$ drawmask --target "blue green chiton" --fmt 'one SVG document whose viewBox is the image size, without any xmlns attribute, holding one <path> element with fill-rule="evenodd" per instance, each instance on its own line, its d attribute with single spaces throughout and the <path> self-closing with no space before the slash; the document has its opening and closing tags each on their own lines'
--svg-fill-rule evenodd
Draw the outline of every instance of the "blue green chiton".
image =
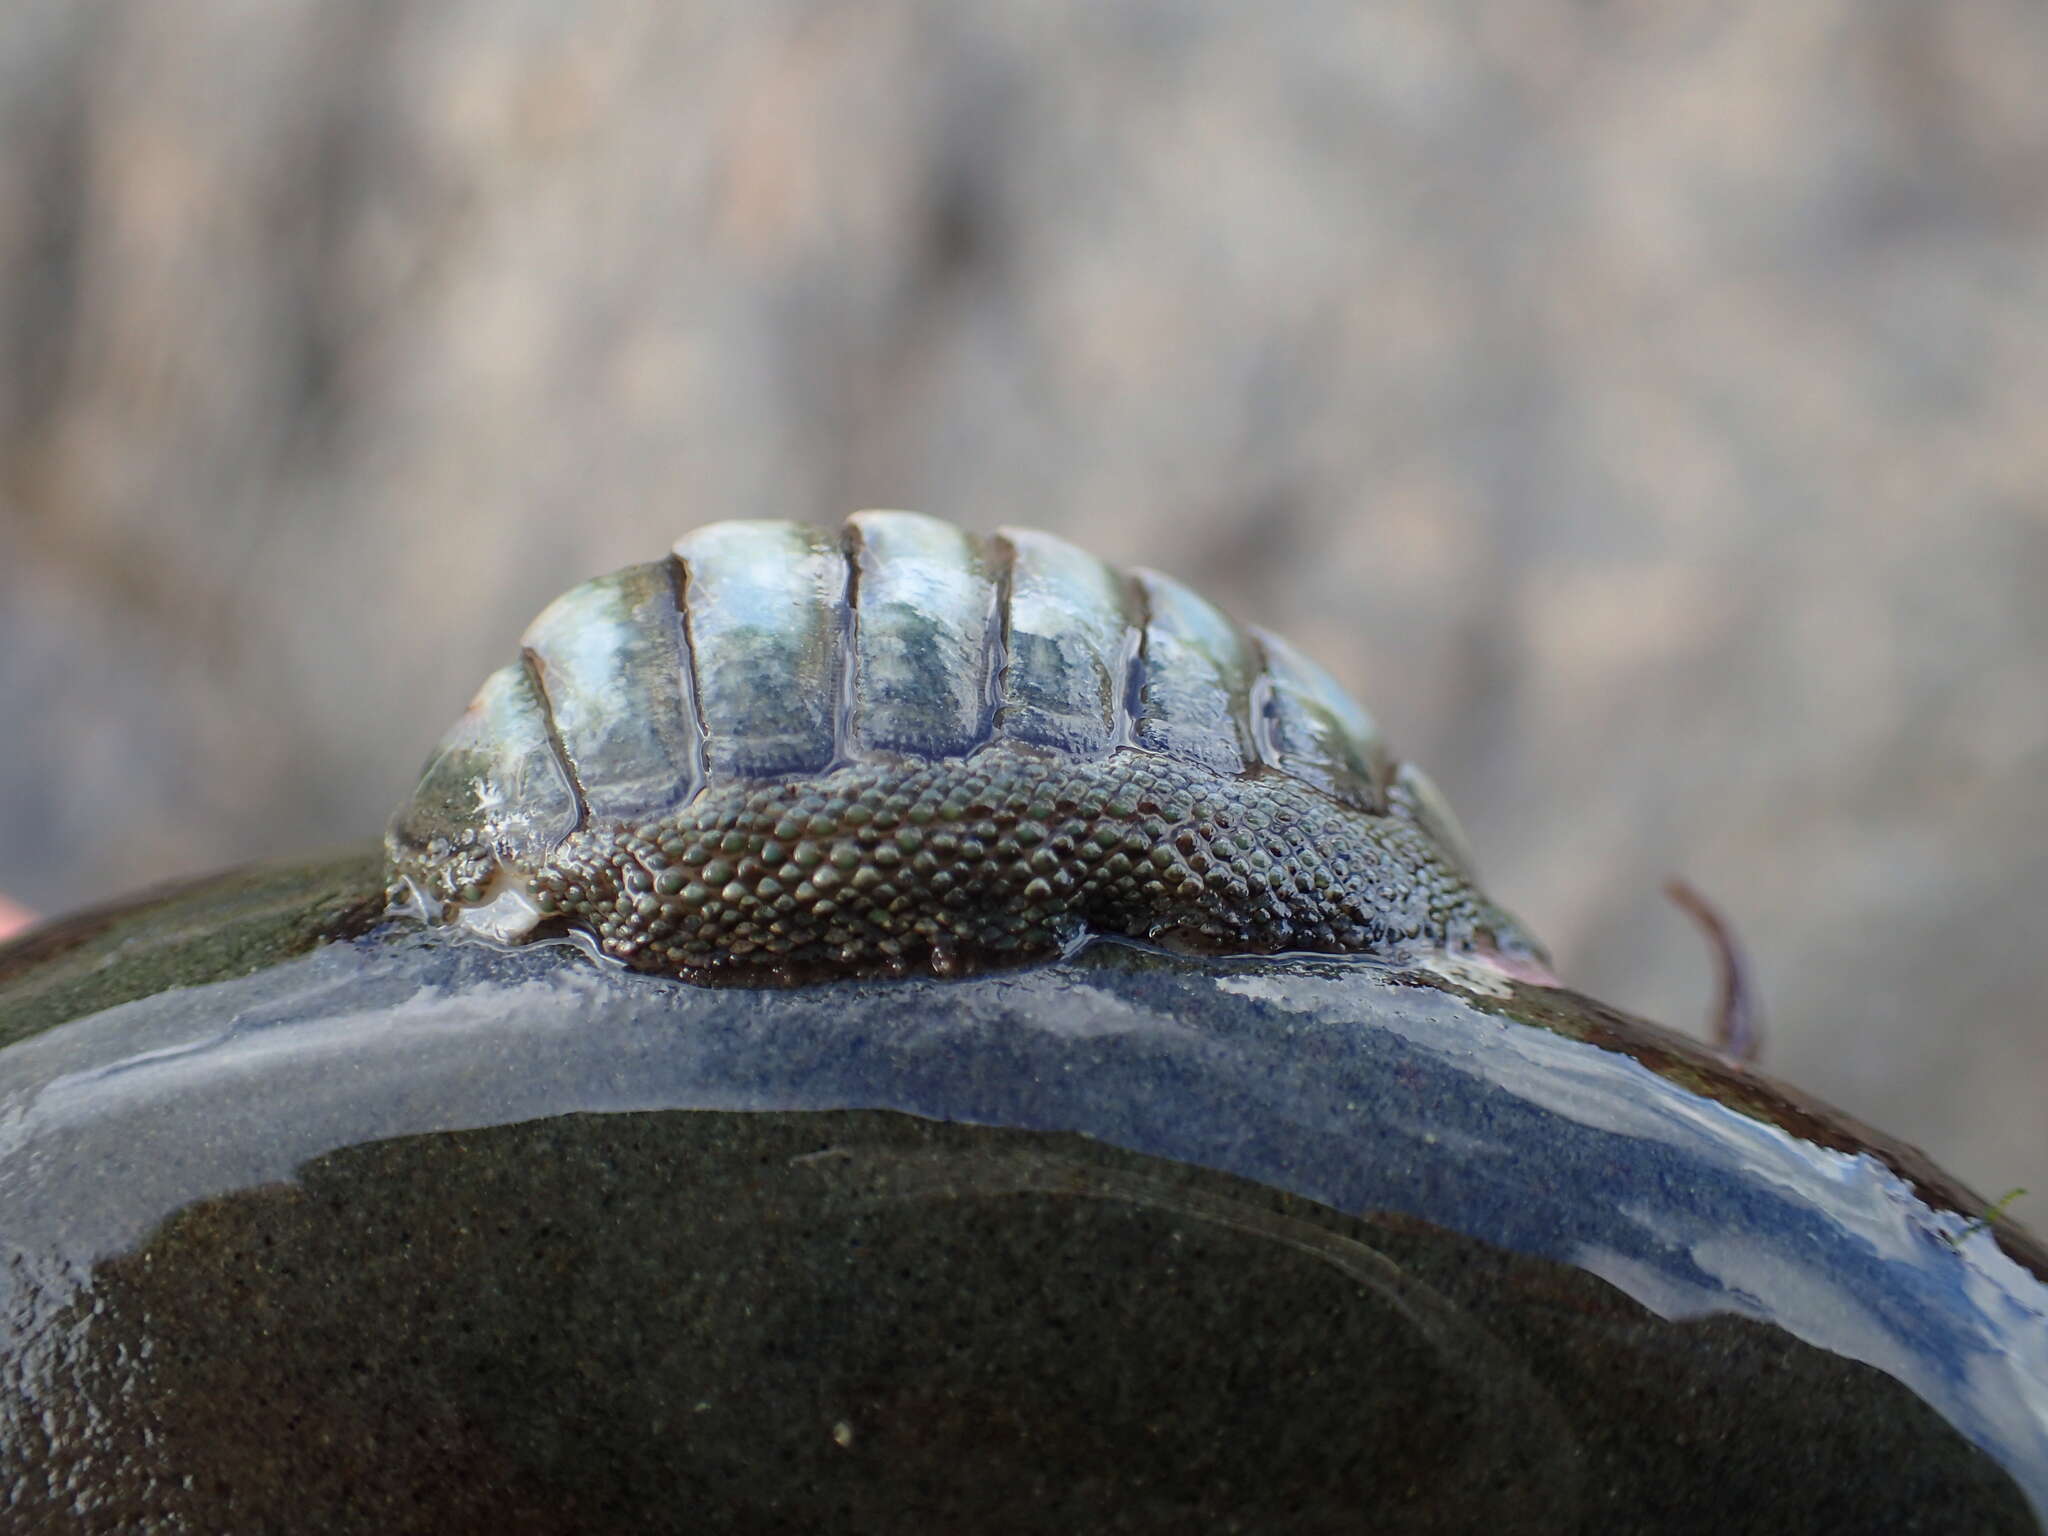
<svg viewBox="0 0 2048 1536">
<path fill-rule="evenodd" d="M 1461 832 L 1425 774 L 1390 757 L 1370 717 L 1318 666 L 1273 633 L 1241 629 L 1195 592 L 1153 571 L 1122 574 L 1066 542 L 1036 532 L 1006 531 L 987 541 L 917 513 L 856 513 L 838 535 L 791 522 L 717 522 L 684 536 L 670 557 L 576 586 L 533 621 L 519 662 L 494 673 L 437 751 L 388 836 L 396 881 L 424 912 L 504 940 L 573 929 L 632 967 L 696 979 L 766 981 L 930 971 L 941 976 L 1053 956 L 1094 935 L 1137 939 L 1187 953 L 1349 952 L 1389 959 L 1447 950 L 1536 974 L 1538 949 L 1474 884 Z"/>
</svg>

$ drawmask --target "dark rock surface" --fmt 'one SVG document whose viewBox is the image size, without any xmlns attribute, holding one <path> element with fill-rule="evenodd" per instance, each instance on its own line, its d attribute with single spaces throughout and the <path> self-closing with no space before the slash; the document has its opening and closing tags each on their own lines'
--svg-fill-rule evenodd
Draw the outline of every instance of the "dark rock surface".
<svg viewBox="0 0 2048 1536">
<path fill-rule="evenodd" d="M 378 869 L 360 858 L 227 878 L 0 948 L 0 1490 L 28 1529 L 422 1529 L 882 1529 L 909 1508 L 943 1529 L 1354 1529 L 1439 1530 L 1709 1530 L 2022 1529 L 2048 1496 L 2041 1346 L 2048 1254 L 1920 1159 L 1672 1035 L 1564 991 L 1517 987 L 1472 967 L 1407 970 L 1333 958 L 1188 959 L 1103 943 L 1061 963 L 965 978 L 703 989 L 598 963 L 566 943 L 506 948 L 365 914 Z"/>
<path fill-rule="evenodd" d="M 134 1251 L 102 1262 L 0 1411 L 12 1517 L 50 1533 L 239 1528 L 313 1532 L 852 1531 L 1049 1532 L 1675 1532 L 2034 1531 L 2012 1482 L 1895 1381 L 1746 1319 L 1663 1322 L 1587 1274 L 1476 1244 L 1414 1219 L 1359 1220 L 1243 1182 L 1067 1137 L 944 1125 L 888 1114 L 670 1113 L 567 1117 L 358 1146 L 311 1161 L 297 1179 L 190 1206 Z"/>
</svg>

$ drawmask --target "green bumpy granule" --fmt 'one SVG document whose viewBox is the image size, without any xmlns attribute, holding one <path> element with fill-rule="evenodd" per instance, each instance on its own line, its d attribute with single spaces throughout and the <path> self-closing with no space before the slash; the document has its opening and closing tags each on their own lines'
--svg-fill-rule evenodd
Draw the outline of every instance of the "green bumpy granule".
<svg viewBox="0 0 2048 1536">
<path fill-rule="evenodd" d="M 585 825 L 524 876 L 549 928 L 584 929 L 604 952 L 638 969 L 698 980 L 781 983 L 926 970 L 947 976 L 1052 957 L 1091 936 L 1119 936 L 1195 953 L 1347 952 L 1394 958 L 1426 949 L 1530 948 L 1511 918 L 1487 902 L 1422 832 L 1398 817 L 1357 812 L 1282 774 L 1226 777 L 1149 752 L 1125 749 L 1091 760 L 999 742 L 966 759 L 856 763 L 813 778 L 711 786 L 678 810 L 646 823 Z"/>
</svg>

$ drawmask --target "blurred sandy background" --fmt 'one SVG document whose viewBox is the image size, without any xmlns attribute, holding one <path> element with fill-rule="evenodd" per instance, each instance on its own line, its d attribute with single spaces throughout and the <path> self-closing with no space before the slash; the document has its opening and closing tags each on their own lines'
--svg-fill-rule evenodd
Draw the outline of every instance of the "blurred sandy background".
<svg viewBox="0 0 2048 1536">
<path fill-rule="evenodd" d="M 1766 1065 L 1924 1146 L 1990 1194 L 2031 1183 L 2021 1216 L 2048 1226 L 2048 430 L 2048 13 L 2032 2 L 1502 4 L 850 3 L 555 3 L 14 0 L 0 44 L 0 889 L 53 910 L 173 875 L 375 833 L 435 736 L 541 603 L 571 580 L 656 552 L 693 521 L 897 505 L 1065 531 L 1113 559 L 1158 564 L 1303 642 L 1349 682 L 1461 807 L 1493 881 L 1588 991 L 1694 1029 L 1712 989 L 1705 949 L 1656 891 L 1681 871 L 1722 901 L 1753 945 L 1776 1032 Z"/>
</svg>

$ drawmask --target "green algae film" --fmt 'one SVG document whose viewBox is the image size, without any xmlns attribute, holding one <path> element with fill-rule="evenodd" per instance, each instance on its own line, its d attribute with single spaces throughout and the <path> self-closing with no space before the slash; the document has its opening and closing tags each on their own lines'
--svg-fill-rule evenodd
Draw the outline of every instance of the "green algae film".
<svg viewBox="0 0 2048 1536">
<path fill-rule="evenodd" d="M 386 909 L 385 872 L 379 850 L 366 847 L 318 858 L 247 868 L 174 884 L 110 905 L 47 923 L 0 947 L 0 1048 L 68 1021 L 176 987 L 196 986 L 254 973 L 330 940 L 362 935 L 383 918 Z"/>
</svg>

